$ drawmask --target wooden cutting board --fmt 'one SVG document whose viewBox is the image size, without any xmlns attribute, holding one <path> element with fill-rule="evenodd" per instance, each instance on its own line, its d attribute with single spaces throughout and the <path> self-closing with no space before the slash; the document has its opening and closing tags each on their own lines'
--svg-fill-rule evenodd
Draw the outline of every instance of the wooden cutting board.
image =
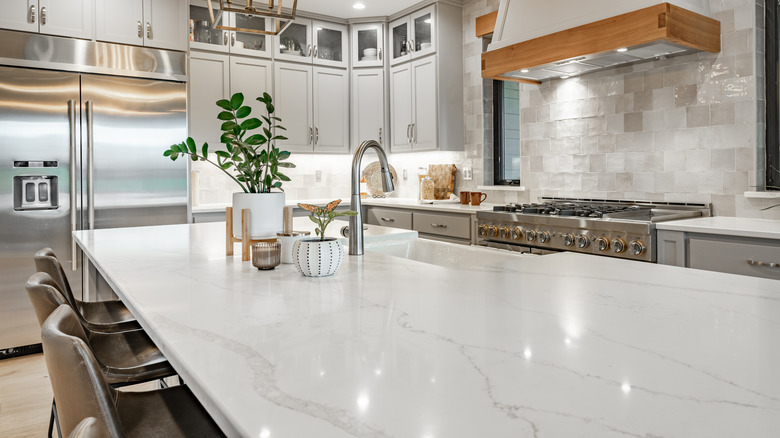
<svg viewBox="0 0 780 438">
<path fill-rule="evenodd" d="M 432 164 L 434 165 L 429 165 L 428 174 L 434 181 L 435 190 L 434 191 L 434 197 L 438 200 L 447 200 L 454 191 L 456 167 L 454 164 Z"/>
</svg>

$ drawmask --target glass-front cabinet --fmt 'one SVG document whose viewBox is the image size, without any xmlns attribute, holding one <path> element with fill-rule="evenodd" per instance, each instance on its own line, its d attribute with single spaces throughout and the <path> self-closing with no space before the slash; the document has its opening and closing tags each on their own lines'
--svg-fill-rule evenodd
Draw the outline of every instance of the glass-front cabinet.
<svg viewBox="0 0 780 438">
<path fill-rule="evenodd" d="M 314 63 L 312 64 L 342 67 L 347 67 L 347 27 L 342 25 L 305 19 L 297 19 L 285 31 L 276 36 L 274 46 L 274 54 L 276 59 L 297 62 Z"/>
<path fill-rule="evenodd" d="M 352 46 L 352 67 L 380 67 L 384 65 L 383 41 L 384 25 L 381 23 L 372 23 L 368 24 L 356 24 L 352 26 L 351 36 Z"/>
<path fill-rule="evenodd" d="M 215 16 L 215 26 L 211 23 L 206 0 L 192 0 L 190 4 L 190 48 L 196 49 L 225 52 L 244 55 L 257 56 L 270 56 L 269 45 L 271 40 L 270 36 L 253 32 L 233 31 L 218 29 L 217 26 L 222 26 L 242 29 L 257 30 L 269 30 L 271 26 L 271 20 L 262 17 L 236 13 L 226 13 L 219 11 L 219 4 L 212 1 L 212 6 Z"/>
<path fill-rule="evenodd" d="M 435 24 L 436 16 L 436 6 L 432 5 L 405 17 L 403 17 L 390 23 L 390 44 L 391 64 L 393 65 L 413 59 L 428 55 L 436 52 Z"/>
</svg>

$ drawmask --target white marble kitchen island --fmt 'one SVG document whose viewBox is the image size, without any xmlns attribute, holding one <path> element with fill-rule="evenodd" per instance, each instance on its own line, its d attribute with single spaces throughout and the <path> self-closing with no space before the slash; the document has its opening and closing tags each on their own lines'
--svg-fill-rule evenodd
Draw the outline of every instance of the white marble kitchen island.
<svg viewBox="0 0 780 438">
<path fill-rule="evenodd" d="M 452 269 L 374 253 L 346 259 L 333 277 L 304 278 L 289 264 L 265 272 L 224 254 L 224 225 L 219 223 L 74 232 L 77 241 L 228 436 L 263 437 L 569 437 L 780 437 L 780 282 L 571 253 L 517 257 L 508 262 L 472 269 Z"/>
</svg>

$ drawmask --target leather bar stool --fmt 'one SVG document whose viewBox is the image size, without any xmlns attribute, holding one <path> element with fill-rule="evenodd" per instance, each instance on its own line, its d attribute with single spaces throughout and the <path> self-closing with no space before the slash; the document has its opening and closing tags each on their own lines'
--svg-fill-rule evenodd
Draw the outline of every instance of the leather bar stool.
<svg viewBox="0 0 780 438">
<path fill-rule="evenodd" d="M 68 305 L 61 305 L 45 320 L 42 331 L 42 340 L 45 358 L 54 394 L 57 400 L 61 424 L 65 433 L 70 434 L 83 418 L 92 417 L 104 427 L 110 437 L 210 437 L 225 436 L 185 385 L 144 392 L 121 392 L 110 387 L 103 376 L 99 365 L 85 340 L 86 335 L 76 315 Z"/>
<path fill-rule="evenodd" d="M 120 300 L 114 300 L 91 302 L 84 302 L 75 298 L 67 278 L 61 264 L 54 253 L 50 248 L 45 248 L 38 251 L 34 256 L 35 265 L 38 272 L 46 272 L 57 282 L 58 288 L 65 297 L 78 316 L 84 326 L 93 331 L 106 332 L 141 328 L 134 316 Z"/>
</svg>

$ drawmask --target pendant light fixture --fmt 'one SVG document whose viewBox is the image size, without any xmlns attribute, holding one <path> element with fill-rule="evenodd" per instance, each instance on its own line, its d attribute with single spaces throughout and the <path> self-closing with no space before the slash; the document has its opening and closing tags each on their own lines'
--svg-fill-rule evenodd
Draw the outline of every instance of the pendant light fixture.
<svg viewBox="0 0 780 438">
<path fill-rule="evenodd" d="M 285 30 L 294 20 L 297 7 L 297 0 L 292 0 L 292 6 L 288 13 L 283 10 L 283 0 L 261 0 L 256 3 L 260 6 L 255 6 L 253 0 L 219 0 L 220 6 L 217 17 L 223 12 L 231 12 L 254 16 L 266 17 L 274 19 L 274 23 L 271 30 L 261 30 L 217 25 L 215 16 L 211 0 L 207 0 L 211 23 L 218 29 L 250 33 L 254 33 L 268 35 L 277 35 Z"/>
</svg>

